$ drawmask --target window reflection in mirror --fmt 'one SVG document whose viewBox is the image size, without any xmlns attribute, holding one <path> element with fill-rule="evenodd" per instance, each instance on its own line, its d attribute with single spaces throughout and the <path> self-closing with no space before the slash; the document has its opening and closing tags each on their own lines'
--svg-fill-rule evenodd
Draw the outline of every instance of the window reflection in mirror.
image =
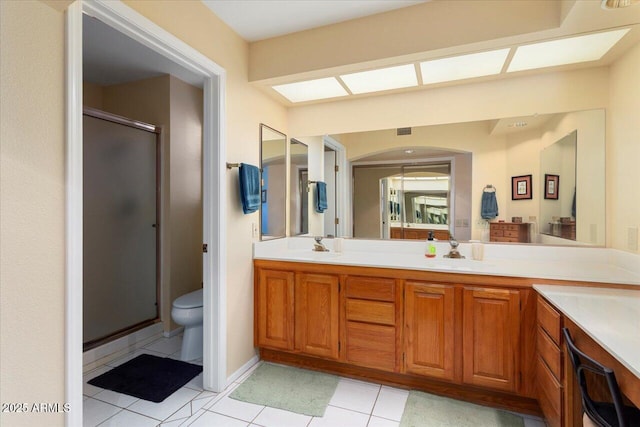
<svg viewBox="0 0 640 427">
<path fill-rule="evenodd" d="M 261 123 L 260 128 L 261 167 L 262 174 L 261 199 L 262 197 L 260 227 L 262 240 L 270 239 L 285 236 L 286 224 L 286 208 L 285 204 L 286 194 L 286 135 Z"/>
<path fill-rule="evenodd" d="M 309 218 L 308 175 L 308 146 L 296 139 L 291 139 L 290 146 L 290 216 L 290 234 L 291 236 L 308 234 Z"/>
</svg>

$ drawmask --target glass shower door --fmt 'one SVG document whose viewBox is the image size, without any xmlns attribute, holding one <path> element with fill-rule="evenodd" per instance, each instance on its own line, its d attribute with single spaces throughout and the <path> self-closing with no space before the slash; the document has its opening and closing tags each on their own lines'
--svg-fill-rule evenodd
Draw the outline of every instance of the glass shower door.
<svg viewBox="0 0 640 427">
<path fill-rule="evenodd" d="M 151 323 L 158 318 L 158 142 L 157 133 L 129 125 L 104 119 L 107 115 L 92 116 L 85 113 L 83 124 L 84 197 L 83 310 L 83 339 L 85 350 L 117 336 L 122 333 Z"/>
</svg>

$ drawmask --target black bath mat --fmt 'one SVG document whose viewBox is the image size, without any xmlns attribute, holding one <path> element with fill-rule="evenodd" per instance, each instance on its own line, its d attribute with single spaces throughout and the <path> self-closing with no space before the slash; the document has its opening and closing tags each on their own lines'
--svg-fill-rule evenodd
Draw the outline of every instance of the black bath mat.
<svg viewBox="0 0 640 427">
<path fill-rule="evenodd" d="M 149 401 L 159 403 L 179 389 L 202 371 L 202 367 L 200 366 L 177 360 L 159 357 L 147 354 L 143 354 L 87 382 L 91 385 L 136 397 Z"/>
</svg>

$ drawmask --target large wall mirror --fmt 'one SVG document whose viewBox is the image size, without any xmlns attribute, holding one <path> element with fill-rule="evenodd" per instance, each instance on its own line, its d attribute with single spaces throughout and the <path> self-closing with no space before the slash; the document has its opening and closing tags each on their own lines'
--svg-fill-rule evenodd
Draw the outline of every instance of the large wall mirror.
<svg viewBox="0 0 640 427">
<path fill-rule="evenodd" d="M 291 138 L 290 147 L 290 236 L 309 234 L 309 220 L 308 171 L 308 146 L 302 142 Z"/>
<path fill-rule="evenodd" d="M 286 233 L 286 145 L 287 139 L 286 135 L 268 126 L 260 124 L 260 150 L 262 176 L 261 199 L 261 212 L 260 227 L 262 240 L 284 237 Z"/>
<path fill-rule="evenodd" d="M 587 110 L 574 112 L 546 114 L 429 126 L 413 127 L 409 135 L 390 129 L 330 135 L 344 146 L 354 177 L 351 198 L 352 204 L 347 210 L 351 218 L 350 235 L 357 238 L 394 238 L 392 224 L 402 227 L 402 238 L 420 234 L 412 230 L 445 228 L 461 241 L 476 239 L 490 242 L 489 222 L 480 217 L 482 190 L 489 185 L 496 189 L 499 215 L 492 220 L 509 222 L 515 217 L 528 224 L 529 234 L 527 241 L 536 244 L 604 246 L 605 242 L 605 110 Z M 405 190 L 408 180 L 398 181 L 407 167 L 418 164 L 441 162 L 444 158 L 451 160 L 449 192 L 422 194 Z M 533 189 L 531 200 L 511 200 L 512 177 L 532 175 Z M 563 148 L 561 168 L 548 162 L 546 156 L 558 160 L 552 147 L 567 136 L 574 140 L 572 149 Z M 557 185 L 558 199 L 548 194 L 549 186 Z M 389 218 L 388 233 L 382 223 L 383 218 Z M 391 201 L 401 205 L 398 211 L 394 211 Z M 371 175 L 369 183 L 360 180 L 367 174 Z M 437 211 L 439 215 L 429 216 L 424 214 Z M 557 183 L 549 184 L 557 176 Z M 565 225 L 553 227 L 557 222 Z"/>
</svg>

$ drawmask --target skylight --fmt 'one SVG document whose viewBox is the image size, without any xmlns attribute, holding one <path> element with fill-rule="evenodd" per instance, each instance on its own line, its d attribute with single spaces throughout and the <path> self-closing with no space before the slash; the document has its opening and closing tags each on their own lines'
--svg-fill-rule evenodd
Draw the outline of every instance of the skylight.
<svg viewBox="0 0 640 427">
<path fill-rule="evenodd" d="M 408 64 L 288 84 L 273 86 L 276 91 L 294 103 L 363 94 L 402 88 L 417 87 L 419 82 L 416 65 L 418 64 L 423 85 L 446 82 L 534 69 L 599 60 L 620 40 L 629 32 L 631 28 L 624 28 L 605 32 L 595 33 L 515 47 L 462 55 L 439 59 L 424 61 L 417 64 Z M 513 57 L 508 61 L 510 50 L 514 49 Z"/>
<path fill-rule="evenodd" d="M 301 102 L 314 100 L 318 100 L 349 95 L 347 92 L 333 76 L 328 78 L 324 78 L 293 83 L 274 86 L 272 88 L 292 102 Z"/>
<path fill-rule="evenodd" d="M 510 49 L 508 48 L 497 50 L 477 53 L 446 58 L 428 61 L 420 63 L 420 68 L 422 76 L 423 84 L 428 84 L 499 74 L 501 71 Z"/>
<path fill-rule="evenodd" d="M 353 94 L 359 94 L 380 91 L 417 86 L 418 83 L 414 64 L 403 65 L 368 71 L 354 73 L 340 76 L 340 77 Z"/>
<path fill-rule="evenodd" d="M 612 48 L 630 29 L 626 28 L 613 31 L 597 33 L 533 44 L 518 47 L 514 56 L 508 68 L 508 72 L 519 71 L 598 60 Z"/>
</svg>

